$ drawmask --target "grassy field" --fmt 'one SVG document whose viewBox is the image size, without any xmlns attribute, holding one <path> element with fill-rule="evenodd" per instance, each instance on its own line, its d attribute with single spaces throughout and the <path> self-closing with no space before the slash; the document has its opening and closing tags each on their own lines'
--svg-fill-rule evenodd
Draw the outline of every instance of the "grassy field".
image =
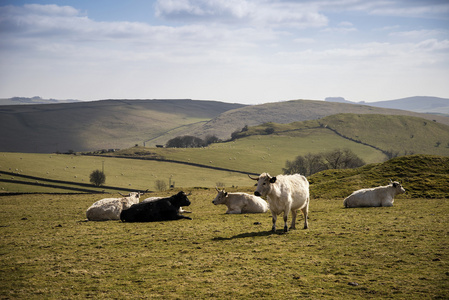
<svg viewBox="0 0 449 300">
<path fill-rule="evenodd" d="M 291 135 L 255 135 L 229 142 L 212 144 L 204 148 L 185 148 L 181 149 L 173 148 L 150 148 L 136 147 L 117 152 L 110 155 L 128 155 L 133 156 L 135 152 L 152 154 L 167 159 L 196 163 L 210 166 L 226 168 L 240 171 L 257 173 L 268 172 L 272 174 L 280 174 L 285 166 L 286 160 L 294 160 L 296 156 L 333 150 L 338 148 L 343 149 L 350 149 L 360 157 L 367 163 L 383 162 L 387 157 L 379 151 L 371 147 L 350 141 L 339 136 L 331 131 L 321 128 L 315 128 L 302 130 Z"/>
<path fill-rule="evenodd" d="M 164 162 L 106 157 L 99 157 L 75 155 L 19 153 L 0 153 L 0 171 L 12 172 L 51 179 L 64 180 L 82 183 L 89 183 L 89 175 L 94 169 L 104 170 L 106 175 L 106 185 L 127 188 L 145 189 L 155 190 L 155 180 L 164 180 L 168 185 L 170 181 L 177 187 L 206 187 L 211 188 L 220 183 L 228 187 L 251 185 L 251 180 L 243 174 Z M 287 159 L 293 160 L 296 156 L 314 152 L 331 150 L 337 148 L 349 148 L 368 163 L 384 161 L 385 157 L 381 152 L 370 147 L 349 141 L 326 129 L 307 129 L 291 136 L 263 135 L 252 136 L 231 142 L 213 144 L 209 147 L 203 148 L 175 149 L 134 147 L 117 153 L 121 155 L 133 155 L 137 153 L 150 153 L 166 159 L 175 160 L 240 171 L 242 172 L 280 174 Z M 13 192 L 44 192 L 49 190 L 41 187 L 20 185 L 9 183 L 0 183 L 2 191 Z"/>
<path fill-rule="evenodd" d="M 86 209 L 101 196 L 95 195 L 28 195 L 0 197 L 0 230 L 2 238 L 0 244 L 0 298 L 5 299 L 190 299 L 194 298 L 243 299 L 259 298 L 278 299 L 365 299 L 369 298 L 398 299 L 447 299 L 449 294 L 449 242 L 448 237 L 449 199 L 396 199 L 394 208 L 343 209 L 342 200 L 312 199 L 310 204 L 309 229 L 271 234 L 271 214 L 225 215 L 226 207 L 211 204 L 216 194 L 215 190 L 203 189 L 187 189 L 191 200 L 192 220 L 149 223 L 122 223 L 118 221 L 96 222 L 84 222 Z M 254 187 L 239 189 L 252 192 Z"/>
<path fill-rule="evenodd" d="M 85 156 L 45 154 L 5 153 L 0 153 L 0 170 L 57 180 L 65 180 L 80 183 L 89 183 L 89 174 L 96 169 L 102 170 L 104 164 L 104 171 L 106 175 L 106 181 L 105 185 L 140 190 L 156 190 L 155 181 L 162 180 L 168 185 L 170 181 L 177 187 L 213 187 L 222 182 L 227 187 L 248 185 L 252 182 L 246 175 L 233 172 L 220 171 L 181 164 L 153 161 L 117 158 Z M 43 189 L 36 186 L 19 185 L 10 183 L 0 182 L 1 192 L 57 192 L 49 189 Z M 19 180 L 19 177 L 2 175 L 0 178 L 10 179 L 12 177 Z"/>
<path fill-rule="evenodd" d="M 445 124 L 420 118 L 410 116 L 390 115 L 368 114 L 363 115 L 357 114 L 338 114 L 321 118 L 323 119 L 284 124 L 268 123 L 257 126 L 251 127 L 246 131 L 239 133 L 238 136 L 243 137 L 255 135 L 266 134 L 266 130 L 269 129 L 276 135 L 284 135 L 297 138 L 306 133 L 311 133 L 331 131 L 347 138 L 346 143 L 357 142 L 372 146 L 383 151 L 389 151 L 401 155 L 414 154 L 449 155 L 449 126 Z M 363 154 L 360 156 L 368 162 L 373 162 L 371 157 L 364 158 Z"/>
</svg>

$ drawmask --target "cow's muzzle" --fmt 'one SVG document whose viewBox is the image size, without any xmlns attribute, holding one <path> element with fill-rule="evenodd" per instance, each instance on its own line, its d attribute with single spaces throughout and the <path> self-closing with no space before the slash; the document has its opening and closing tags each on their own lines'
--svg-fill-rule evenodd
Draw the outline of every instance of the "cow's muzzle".
<svg viewBox="0 0 449 300">
<path fill-rule="evenodd" d="M 260 192 L 256 191 L 254 193 L 255 196 L 259 196 L 260 197 L 261 196 Z"/>
</svg>

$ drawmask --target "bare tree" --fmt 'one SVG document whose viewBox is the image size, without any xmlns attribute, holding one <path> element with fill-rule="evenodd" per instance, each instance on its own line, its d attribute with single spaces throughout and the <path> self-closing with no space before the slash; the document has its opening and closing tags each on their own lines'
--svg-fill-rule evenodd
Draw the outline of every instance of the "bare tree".
<svg viewBox="0 0 449 300">
<path fill-rule="evenodd" d="M 310 153 L 304 156 L 297 156 L 294 161 L 286 160 L 286 168 L 283 168 L 284 174 L 293 174 L 298 173 L 307 176 L 309 176 L 318 172 L 329 169 L 342 169 L 359 167 L 365 164 L 363 160 L 358 157 L 355 153 L 348 149 L 340 150 L 342 149 L 337 149 L 327 152 L 314 154 Z"/>
<path fill-rule="evenodd" d="M 159 191 L 166 191 L 167 189 L 167 185 L 165 181 L 161 180 L 156 180 L 155 183 L 156 189 Z"/>
</svg>

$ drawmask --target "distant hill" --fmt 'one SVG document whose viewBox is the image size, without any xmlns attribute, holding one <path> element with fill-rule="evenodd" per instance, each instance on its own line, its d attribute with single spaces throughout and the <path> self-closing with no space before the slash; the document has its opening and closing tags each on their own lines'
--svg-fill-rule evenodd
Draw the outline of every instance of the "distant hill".
<svg viewBox="0 0 449 300">
<path fill-rule="evenodd" d="M 296 100 L 251 106 L 214 101 L 184 100 L 125 100 L 106 100 L 87 102 L 49 104 L 11 105 L 0 106 L 0 151 L 42 153 L 77 151 L 91 151 L 103 149 L 120 149 L 132 147 L 136 144 L 149 146 L 162 145 L 175 136 L 188 135 L 203 137 L 214 135 L 224 140 L 229 139 L 234 131 L 239 131 L 246 125 L 251 126 L 272 122 L 285 124 L 298 121 L 313 120 L 340 113 L 403 115 L 419 117 L 444 124 L 449 125 L 448 117 L 399 110 L 380 108 L 359 104 L 338 103 L 308 100 Z"/>
<path fill-rule="evenodd" d="M 365 103 L 368 105 L 378 107 L 396 109 L 400 109 L 423 113 L 441 114 L 449 116 L 449 99 L 434 97 L 417 96 L 415 97 L 411 97 L 400 99 L 395 100 L 374 102 L 370 103 Z"/>
<path fill-rule="evenodd" d="M 227 111 L 196 129 L 190 132 L 197 136 L 205 136 L 209 134 L 214 134 L 223 139 L 229 139 L 232 132 L 242 129 L 245 125 L 252 126 L 268 122 L 284 124 L 298 121 L 313 120 L 336 114 L 344 113 L 363 114 L 376 114 L 403 115 L 414 116 L 436 121 L 444 124 L 449 125 L 449 118 L 435 115 L 423 114 L 401 110 L 380 108 L 359 104 L 339 103 L 333 102 L 306 100 L 293 100 L 284 102 L 270 103 L 252 106 L 247 106 L 233 110 Z"/>
<path fill-rule="evenodd" d="M 47 104 L 66 103 L 79 102 L 79 100 L 75 100 L 71 99 L 66 100 L 46 99 L 37 96 L 29 98 L 25 97 L 21 97 L 5 98 L 0 99 L 0 106 L 5 105 L 18 105 L 37 104 Z"/>
<path fill-rule="evenodd" d="M 367 105 L 375 107 L 387 108 L 392 109 L 398 109 L 422 113 L 440 114 L 441 115 L 449 116 L 449 99 L 445 98 L 432 97 L 424 96 L 416 96 L 414 97 L 410 97 L 394 100 L 381 101 L 373 102 L 355 102 L 349 101 L 341 97 L 329 97 L 325 98 L 325 102 L 332 102 L 352 104 L 360 104 Z"/>
<path fill-rule="evenodd" d="M 184 126 L 193 126 L 209 120 L 228 110 L 242 107 L 242 104 L 233 104 L 215 101 L 198 101 L 186 99 L 187 100 L 107 100 L 88 102 L 67 103 L 61 104 L 0 106 L 0 152 L 20 152 L 43 153 L 75 151 L 89 151 L 103 149 L 128 148 L 137 143 L 141 144 L 150 139 L 173 131 Z"/>
</svg>

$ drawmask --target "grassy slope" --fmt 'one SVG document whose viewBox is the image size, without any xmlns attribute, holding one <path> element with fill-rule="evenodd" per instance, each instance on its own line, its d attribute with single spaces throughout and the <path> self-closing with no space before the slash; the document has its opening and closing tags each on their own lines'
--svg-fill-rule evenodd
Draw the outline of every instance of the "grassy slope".
<svg viewBox="0 0 449 300">
<path fill-rule="evenodd" d="M 247 128 L 248 130 L 239 134 L 240 137 L 244 137 L 261 134 L 266 134 L 267 127 L 273 129 L 275 135 L 286 135 L 294 137 L 304 135 L 304 132 L 310 132 L 310 129 L 323 128 L 334 132 L 351 140 L 363 143 L 385 151 L 391 151 L 396 152 L 401 155 L 408 154 L 423 154 L 442 155 L 449 156 L 449 126 L 444 124 L 439 123 L 420 118 L 410 116 L 390 115 L 364 114 L 339 114 L 326 117 L 319 120 L 315 120 L 302 122 L 295 122 L 287 124 L 267 123 L 261 125 Z M 372 160 L 366 159 L 367 162 L 373 162 Z"/>
<path fill-rule="evenodd" d="M 308 178 L 311 184 L 311 193 L 313 198 L 321 197 L 327 199 L 340 199 L 349 196 L 352 192 L 361 188 L 368 188 L 388 184 L 390 179 L 401 182 L 406 190 L 406 194 L 399 197 L 416 198 L 422 197 L 429 198 L 449 198 L 449 157 L 422 155 L 410 155 L 396 158 L 383 163 L 366 165 L 357 169 L 341 170 L 328 170 L 313 175 Z"/>
<path fill-rule="evenodd" d="M 60 104 L 0 106 L 0 151 L 47 153 L 72 150 L 77 151 L 89 151 L 114 148 L 129 148 L 136 144 L 151 146 L 158 144 L 165 144 L 169 139 L 179 135 L 193 135 L 202 137 L 211 134 L 226 140 L 235 130 L 239 130 L 246 125 L 256 125 L 266 122 L 286 123 L 321 118 L 330 115 L 347 112 L 359 114 L 394 114 L 419 116 L 445 124 L 449 124 L 449 118 L 433 115 L 420 114 L 404 111 L 370 107 L 365 105 L 347 104 L 305 100 L 299 100 L 248 106 L 211 101 L 177 100 L 105 100 L 101 101 Z"/>
<path fill-rule="evenodd" d="M 35 153 L 75 150 L 73 151 L 82 151 L 113 148 L 127 148 L 159 136 L 177 127 L 207 121 L 227 110 L 243 106 L 239 104 L 231 104 L 212 101 L 174 100 L 103 100 L 105 101 L 84 102 L 65 104 L 31 105 L 5 106 L 0 107 L 0 126 L 1 130 L 0 141 L 2 151 L 36 152 Z"/>
<path fill-rule="evenodd" d="M 372 148 L 352 142 L 340 137 L 328 130 L 322 129 L 312 129 L 301 132 L 301 134 L 294 137 L 278 135 L 262 136 L 257 135 L 231 142 L 214 144 L 204 149 L 148 149 L 149 152 L 155 153 L 168 159 L 193 162 L 208 165 L 227 168 L 254 173 L 268 172 L 272 174 L 279 174 L 285 166 L 286 160 L 292 160 L 299 155 L 304 155 L 310 152 L 317 152 L 335 149 L 336 148 L 349 148 L 362 157 L 368 162 L 377 162 L 382 161 L 386 158 L 381 152 Z"/>
<path fill-rule="evenodd" d="M 313 120 L 332 115 L 343 113 L 366 114 L 376 114 L 399 115 L 414 116 L 423 118 L 429 120 L 436 120 L 440 123 L 449 125 L 449 118 L 447 117 L 426 114 L 422 114 L 401 110 L 380 108 L 364 105 L 305 100 L 293 100 L 252 106 L 248 106 L 228 111 L 222 114 L 203 125 L 201 131 L 193 131 L 194 135 L 200 136 L 208 134 L 215 134 L 223 139 L 229 138 L 232 132 L 242 129 L 245 125 L 254 126 L 264 123 L 269 122 L 284 124 L 299 121 Z"/>
<path fill-rule="evenodd" d="M 445 299 L 449 292 L 448 276 L 449 260 L 447 230 L 449 219 L 449 204 L 447 200 L 406 199 L 396 201 L 392 208 L 343 209 L 341 202 L 318 199 L 312 200 L 310 208 L 310 229 L 271 234 L 271 214 L 224 215 L 225 207 L 211 205 L 215 190 L 194 190 L 190 197 L 193 220 L 166 222 L 125 224 L 118 221 L 100 222 L 83 222 L 85 211 L 99 197 L 94 195 L 32 195 L 0 197 L 0 228 L 2 237 L 0 252 L 0 297 L 14 299 L 136 299 L 143 298 L 166 299 L 186 298 L 247 299 L 259 298 L 276 299 L 365 299 L 369 298 L 398 299 Z"/>
<path fill-rule="evenodd" d="M 420 118 L 408 116 L 376 115 L 367 115 L 341 114 L 323 118 L 320 123 L 338 132 L 343 135 L 370 145 L 374 145 L 383 150 L 391 150 L 396 151 L 402 154 L 406 153 L 411 154 L 415 153 L 420 154 L 444 155 L 449 156 L 449 126 L 439 123 Z"/>
</svg>

